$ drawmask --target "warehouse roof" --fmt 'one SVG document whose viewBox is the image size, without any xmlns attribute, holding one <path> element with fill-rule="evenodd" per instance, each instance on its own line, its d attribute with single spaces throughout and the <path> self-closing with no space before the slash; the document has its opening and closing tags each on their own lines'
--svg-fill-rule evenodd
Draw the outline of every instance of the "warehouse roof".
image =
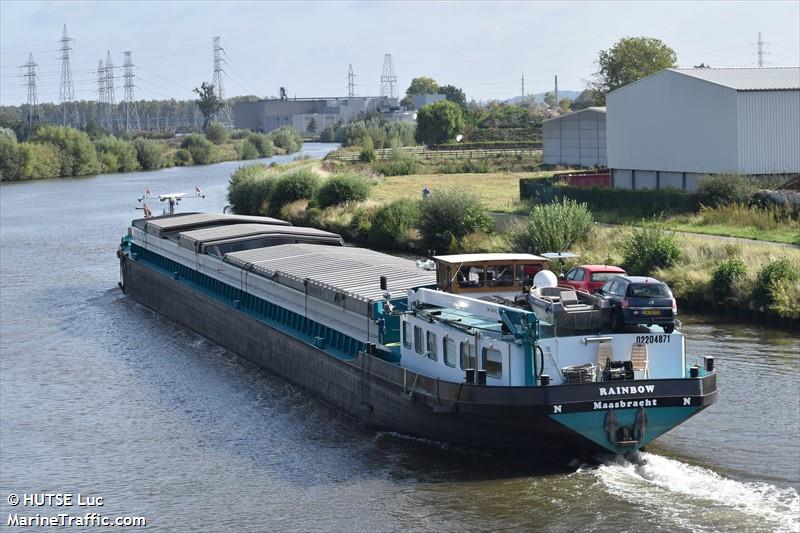
<svg viewBox="0 0 800 533">
<path fill-rule="evenodd" d="M 703 68 L 681 69 L 669 69 L 670 71 L 734 89 L 738 91 L 781 90 L 795 90 L 800 89 L 800 67 L 776 67 L 774 68 Z"/>
<path fill-rule="evenodd" d="M 547 122 L 549 121 L 562 119 L 568 117 L 582 113 L 587 112 L 594 112 L 606 114 L 606 106 L 592 106 L 579 110 L 548 119 L 547 119 L 542 122 Z"/>
</svg>

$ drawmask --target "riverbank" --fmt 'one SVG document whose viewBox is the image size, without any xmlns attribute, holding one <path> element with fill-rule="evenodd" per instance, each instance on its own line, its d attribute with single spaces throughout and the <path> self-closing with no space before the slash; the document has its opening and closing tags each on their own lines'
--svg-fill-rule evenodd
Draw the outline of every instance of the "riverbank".
<svg viewBox="0 0 800 533">
<path fill-rule="evenodd" d="M 239 190 L 235 173 L 228 194 L 239 213 L 278 215 L 298 225 L 307 225 L 342 234 L 348 241 L 393 252 L 409 252 L 425 255 L 431 248 L 441 253 L 506 252 L 510 251 L 542 253 L 553 249 L 529 249 L 531 241 L 519 236 L 527 230 L 527 215 L 493 224 L 488 210 L 512 209 L 515 204 L 509 189 L 515 191 L 515 174 L 493 173 L 488 174 L 371 176 L 338 173 L 325 161 L 321 170 L 317 164 L 306 166 L 306 170 L 317 174 L 318 184 L 281 205 L 269 194 L 273 181 L 291 173 L 279 168 L 253 168 L 248 170 L 246 190 Z M 668 283 L 682 304 L 702 310 L 728 308 L 751 314 L 754 320 L 768 320 L 772 317 L 777 325 L 796 328 L 800 313 L 800 248 L 770 243 L 739 243 L 700 234 L 681 234 L 679 238 L 661 228 L 662 237 L 651 243 L 652 235 L 630 226 L 608 226 L 591 222 L 591 214 L 587 213 L 589 225 L 564 246 L 580 254 L 582 263 L 616 264 L 627 268 L 631 274 L 650 274 Z M 345 195 L 334 205 L 321 206 L 316 194 L 326 181 L 342 175 L 353 181 L 368 180 L 372 185 L 367 195 L 358 198 Z M 655 262 L 645 271 L 631 263 L 630 250 L 665 247 L 662 240 L 674 249 L 668 260 Z M 436 200 L 442 194 L 452 197 L 444 202 L 422 202 L 422 189 L 427 186 Z M 552 229 L 554 235 L 562 232 L 558 227 L 532 230 L 538 232 Z M 566 227 L 567 220 L 549 223 Z M 236 202 L 244 194 L 250 200 Z M 659 226 L 648 225 L 655 232 Z"/>
<path fill-rule="evenodd" d="M 301 149 L 303 143 L 295 129 L 284 127 L 268 134 L 239 130 L 232 133 L 213 123 L 205 132 L 182 135 L 115 137 L 97 129 L 89 132 L 69 127 L 41 126 L 28 142 L 18 142 L 13 131 L 0 127 L 0 181 L 17 181 L 61 177 L 73 177 L 187 166 L 204 165 L 227 161 L 248 160 L 295 153 Z"/>
</svg>

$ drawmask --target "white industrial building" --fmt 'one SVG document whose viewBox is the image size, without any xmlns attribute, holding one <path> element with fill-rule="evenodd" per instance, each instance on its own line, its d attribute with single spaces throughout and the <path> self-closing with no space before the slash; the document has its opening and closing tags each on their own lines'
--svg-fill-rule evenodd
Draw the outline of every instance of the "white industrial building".
<svg viewBox="0 0 800 533">
<path fill-rule="evenodd" d="M 608 165 L 612 170 L 612 182 L 615 187 L 632 188 L 674 188 L 694 190 L 700 177 L 707 174 L 775 175 L 800 173 L 800 67 L 780 68 L 709 68 L 664 70 L 609 93 L 607 97 L 607 141 Z"/>
<path fill-rule="evenodd" d="M 551 165 L 564 165 L 590 167 L 598 166 L 605 167 L 607 163 L 606 146 L 606 107 L 590 107 L 578 111 L 543 121 L 542 129 L 543 143 L 543 163 Z"/>
</svg>

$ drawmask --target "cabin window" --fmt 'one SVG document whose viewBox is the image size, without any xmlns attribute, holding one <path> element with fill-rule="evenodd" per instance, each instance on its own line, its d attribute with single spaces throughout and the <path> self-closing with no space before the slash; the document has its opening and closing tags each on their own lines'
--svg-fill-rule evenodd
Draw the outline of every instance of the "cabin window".
<svg viewBox="0 0 800 533">
<path fill-rule="evenodd" d="M 532 285 L 535 274 L 542 270 L 542 265 L 538 264 L 528 264 L 524 265 L 517 265 L 517 281 L 520 286 L 524 284 Z"/>
<path fill-rule="evenodd" d="M 438 360 L 437 342 L 437 338 L 436 334 L 430 331 L 426 331 L 427 343 L 427 357 L 434 361 Z"/>
<path fill-rule="evenodd" d="M 404 321 L 402 324 L 403 342 L 404 346 L 409 349 L 412 347 L 411 326 L 409 322 Z"/>
<path fill-rule="evenodd" d="M 424 340 L 420 326 L 414 326 L 414 347 L 415 351 L 419 354 L 424 354 Z"/>
<path fill-rule="evenodd" d="M 454 367 L 456 366 L 456 360 L 457 356 L 456 349 L 456 343 L 452 338 L 446 337 L 443 341 L 443 352 L 444 362 L 447 366 Z"/>
<path fill-rule="evenodd" d="M 486 371 L 487 377 L 498 378 L 502 378 L 502 356 L 500 351 L 492 348 L 482 348 L 482 366 Z"/>
<path fill-rule="evenodd" d="M 462 370 L 471 369 L 475 369 L 476 357 L 476 352 L 475 345 L 470 342 L 462 342 L 460 346 L 461 364 Z"/>
<path fill-rule="evenodd" d="M 514 269 L 513 265 L 489 265 L 486 270 L 486 278 L 489 287 L 510 287 L 514 285 Z"/>
<path fill-rule="evenodd" d="M 464 266 L 459 269 L 456 276 L 459 288 L 478 288 L 483 286 L 483 281 L 484 277 L 482 268 L 474 266 Z"/>
</svg>

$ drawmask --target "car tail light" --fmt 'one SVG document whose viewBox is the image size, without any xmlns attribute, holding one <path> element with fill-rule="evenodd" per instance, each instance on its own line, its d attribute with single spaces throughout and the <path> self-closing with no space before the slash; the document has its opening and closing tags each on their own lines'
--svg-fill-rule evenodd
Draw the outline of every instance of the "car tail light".
<svg viewBox="0 0 800 533">
<path fill-rule="evenodd" d="M 676 314 L 677 312 L 677 304 L 675 298 L 673 298 L 671 299 L 672 305 L 672 310 L 673 314 Z"/>
<path fill-rule="evenodd" d="M 625 298 L 620 301 L 621 308 L 625 309 L 629 308 L 629 302 L 627 298 Z"/>
</svg>

